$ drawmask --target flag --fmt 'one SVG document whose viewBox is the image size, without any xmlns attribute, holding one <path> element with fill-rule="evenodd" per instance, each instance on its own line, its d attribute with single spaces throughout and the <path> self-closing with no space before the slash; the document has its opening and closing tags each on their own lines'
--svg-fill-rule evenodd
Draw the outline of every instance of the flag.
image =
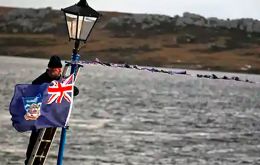
<svg viewBox="0 0 260 165">
<path fill-rule="evenodd" d="M 55 80 L 50 83 L 45 83 L 41 85 L 23 84 L 19 84 L 15 86 L 15 90 L 14 95 L 10 104 L 9 110 L 12 117 L 11 119 L 13 126 L 17 131 L 22 132 L 44 128 L 57 127 L 64 127 L 67 125 L 70 115 L 72 107 L 73 101 L 73 96 L 74 76 L 72 75 L 67 78 L 63 80 L 59 81 Z"/>
</svg>

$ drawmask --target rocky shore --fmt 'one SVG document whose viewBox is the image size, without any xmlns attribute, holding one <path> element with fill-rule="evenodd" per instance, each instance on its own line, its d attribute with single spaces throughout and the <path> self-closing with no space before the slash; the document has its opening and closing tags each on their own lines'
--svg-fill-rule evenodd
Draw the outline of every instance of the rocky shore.
<svg viewBox="0 0 260 165">
<path fill-rule="evenodd" d="M 133 28 L 150 29 L 155 28 L 159 26 L 168 26 L 168 28 L 179 27 L 183 27 L 191 25 L 205 27 L 213 28 L 217 27 L 231 29 L 237 29 L 248 32 L 260 32 L 260 21 L 255 19 L 247 18 L 235 19 L 231 20 L 229 19 L 225 20 L 212 17 L 213 18 L 206 18 L 200 15 L 192 13 L 186 12 L 181 16 L 177 15 L 173 17 L 163 15 L 141 14 L 128 14 L 121 16 L 112 17 L 112 18 L 108 20 L 106 27 L 125 26 L 129 26 Z M 20 32 L 29 33 L 27 32 L 36 33 L 45 33 L 50 32 L 57 28 L 62 22 L 63 18 L 61 19 L 63 16 L 58 10 L 52 10 L 49 6 L 48 8 L 36 9 L 22 9 L 24 8 L 13 9 L 1 16 L 0 17 L 0 32 L 13 32 L 15 33 Z"/>
</svg>

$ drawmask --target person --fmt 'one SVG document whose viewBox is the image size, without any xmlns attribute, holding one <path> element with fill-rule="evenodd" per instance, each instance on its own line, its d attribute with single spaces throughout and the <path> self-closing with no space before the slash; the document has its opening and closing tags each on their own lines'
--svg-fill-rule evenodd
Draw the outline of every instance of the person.
<svg viewBox="0 0 260 165">
<path fill-rule="evenodd" d="M 48 67 L 45 72 L 38 77 L 34 80 L 33 79 L 32 84 L 37 85 L 39 85 L 45 83 L 49 83 L 53 81 L 54 80 L 59 80 L 61 77 L 62 69 L 62 65 L 61 60 L 59 56 L 51 56 L 50 61 L 49 59 Z M 27 146 L 26 156 L 25 165 L 27 165 L 33 150 L 35 144 L 37 139 L 40 132 L 40 130 L 32 130 L 31 135 L 29 141 L 28 148 Z M 74 94 L 72 95 L 77 96 L 79 93 L 79 91 L 77 87 L 74 87 Z"/>
</svg>

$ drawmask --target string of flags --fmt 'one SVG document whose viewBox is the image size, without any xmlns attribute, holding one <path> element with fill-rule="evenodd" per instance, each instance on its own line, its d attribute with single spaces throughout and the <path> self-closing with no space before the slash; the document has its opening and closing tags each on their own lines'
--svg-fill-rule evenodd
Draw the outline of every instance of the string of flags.
<svg viewBox="0 0 260 165">
<path fill-rule="evenodd" d="M 188 71 L 184 70 L 177 70 L 179 71 L 160 69 L 152 67 L 141 67 L 137 65 L 131 65 L 124 63 L 126 64 L 116 64 L 112 63 L 102 62 L 97 58 L 93 61 L 80 61 L 80 64 L 84 65 L 85 64 L 103 65 L 103 66 L 119 68 L 125 68 L 129 69 L 142 70 L 157 73 L 163 73 L 171 75 L 184 75 L 193 76 L 190 74 L 186 72 Z M 257 83 L 252 81 L 251 81 L 247 79 L 243 80 L 241 79 L 237 76 L 228 77 L 228 76 L 219 77 L 214 74 L 209 75 L 197 74 L 196 77 L 198 78 L 202 78 L 215 79 L 213 80 L 219 79 L 228 80 L 239 81 L 249 83 Z"/>
</svg>

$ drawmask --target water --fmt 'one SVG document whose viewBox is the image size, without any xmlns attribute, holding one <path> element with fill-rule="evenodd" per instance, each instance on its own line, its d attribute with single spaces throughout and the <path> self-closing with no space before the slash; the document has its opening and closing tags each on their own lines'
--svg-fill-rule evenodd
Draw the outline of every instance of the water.
<svg viewBox="0 0 260 165">
<path fill-rule="evenodd" d="M 82 69 L 77 85 L 80 90 L 79 96 L 75 98 L 75 103 L 70 122 L 70 128 L 68 132 L 64 164 L 69 165 L 111 165 L 148 165 L 155 164 L 172 165 L 176 164 L 181 165 L 189 164 L 194 165 L 235 165 L 260 164 L 260 118 L 260 85 L 233 81 L 221 80 L 199 79 L 191 76 L 179 75 L 172 76 L 170 75 L 150 72 L 90 65 Z M 16 83 L 28 83 L 44 71 L 48 61 L 36 59 L 14 58 L 0 57 L 0 74 L 1 80 L 0 93 L 1 91 L 0 102 L 2 113 L 0 119 L 0 164 L 23 164 L 30 133 L 18 133 L 12 128 L 8 108 L 10 100 L 13 94 L 13 88 Z M 59 138 L 58 134 L 52 147 L 46 164 L 56 164 Z M 219 75 L 237 76 L 260 82 L 260 75 L 243 75 L 223 73 L 215 73 Z M 188 71 L 192 75 L 199 73 L 203 74 L 208 72 Z"/>
</svg>

